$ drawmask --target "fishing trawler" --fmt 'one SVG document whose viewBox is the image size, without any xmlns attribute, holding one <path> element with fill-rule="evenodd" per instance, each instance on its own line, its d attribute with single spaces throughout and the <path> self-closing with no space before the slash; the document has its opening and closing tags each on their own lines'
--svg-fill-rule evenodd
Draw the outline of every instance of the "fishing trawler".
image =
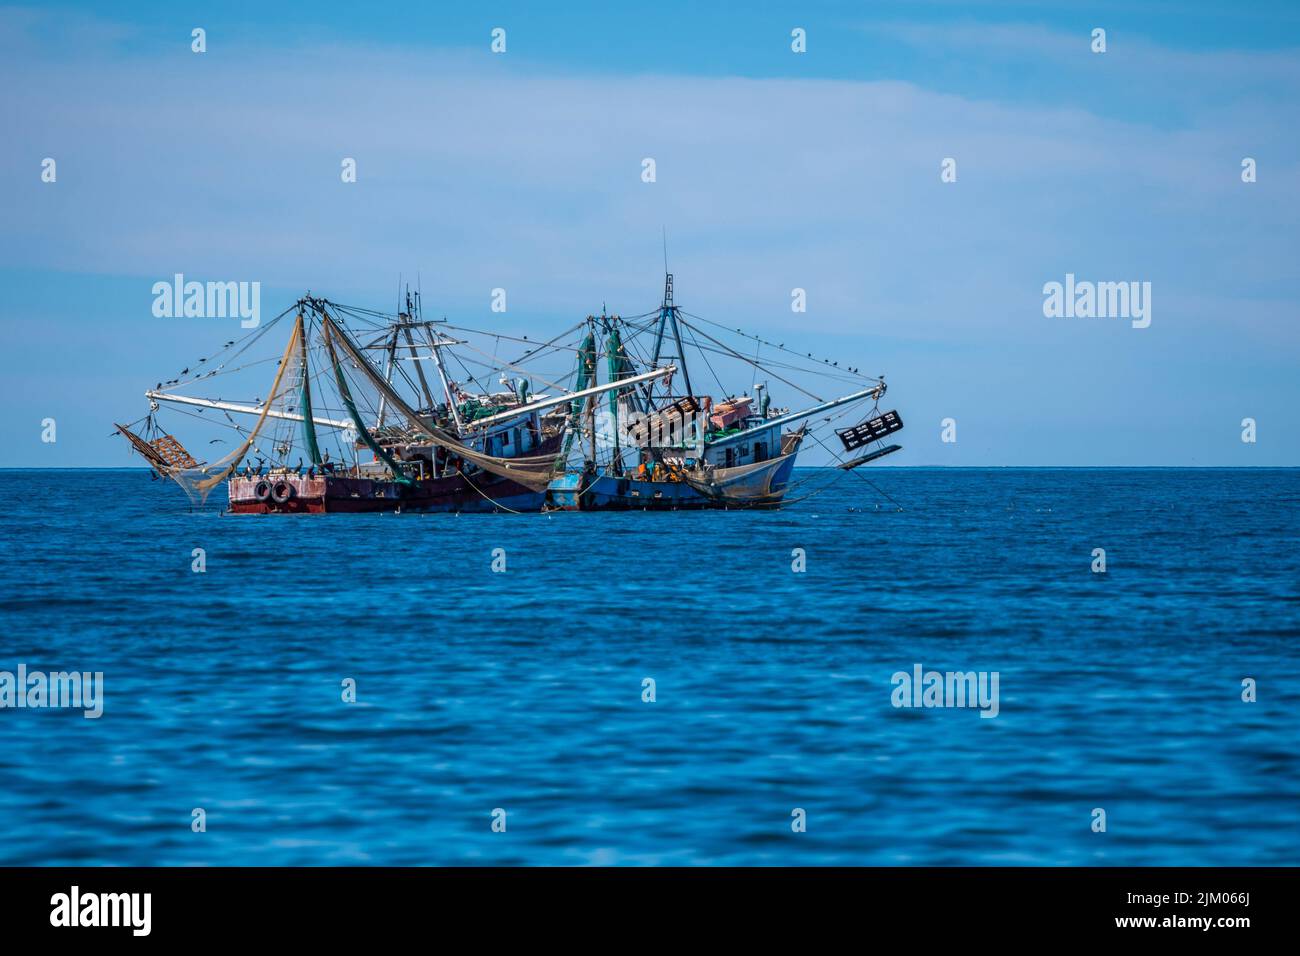
<svg viewBox="0 0 1300 956">
<path fill-rule="evenodd" d="M 878 412 L 886 383 L 834 362 L 791 362 L 794 351 L 755 336 L 753 358 L 704 330 L 707 320 L 686 313 L 673 302 L 673 276 L 667 273 L 662 306 L 639 317 L 591 316 L 545 342 L 423 318 L 419 292 L 409 293 L 396 315 L 349 307 L 308 294 L 259 329 L 146 391 L 150 412 L 140 421 L 116 427 L 156 474 L 174 480 L 200 505 L 219 484 L 227 484 L 230 512 L 240 514 L 409 511 L 671 510 L 709 508 L 774 508 L 788 500 L 798 450 L 811 436 L 849 470 L 900 449 L 882 440 L 903 426 L 896 412 Z M 158 420 L 165 406 L 236 434 L 234 449 L 212 460 L 193 454 Z M 728 393 L 718 378 L 718 399 L 693 389 L 684 345 L 687 339 L 717 379 L 714 363 L 736 362 L 752 370 L 751 393 Z M 228 401 L 226 380 L 275 360 L 275 370 L 267 400 Z M 846 452 L 875 448 L 847 462 L 816 436 L 817 431 L 871 403 L 869 417 L 837 432 Z M 769 383 L 756 381 L 760 370 L 812 400 L 800 410 L 771 407 Z M 794 379 L 807 375 L 859 385 L 838 398 L 825 399 Z M 256 346 L 287 325 L 288 338 L 278 357 L 255 358 Z M 525 348 L 515 360 L 500 356 L 504 346 Z M 608 370 L 606 382 L 597 382 L 602 357 Z M 779 357 L 759 361 L 764 346 Z"/>
<path fill-rule="evenodd" d="M 857 379 L 863 386 L 837 398 L 823 399 L 789 379 L 781 380 L 814 402 L 799 410 L 772 407 L 767 383 L 756 383 L 757 371 L 768 371 L 766 364 L 739 352 L 702 328 L 708 322 L 695 315 L 690 323 L 674 301 L 672 273 L 668 273 L 660 310 L 628 321 L 616 316 L 588 316 L 588 331 L 578 351 L 578 384 L 594 383 L 599 365 L 598 339 L 602 337 L 610 382 L 626 381 L 627 385 L 609 393 L 607 410 L 599 408 L 594 397 L 573 405 L 568 447 L 569 466 L 547 486 L 547 510 L 651 510 L 773 508 L 781 505 L 790 489 L 797 453 L 812 430 L 870 402 L 874 413 L 855 426 L 836 430 L 846 452 L 877 446 L 847 462 L 834 453 L 842 470 L 850 470 L 901 449 L 901 445 L 884 445 L 882 439 L 903 427 L 896 410 L 880 414 L 877 404 L 886 391 L 885 382 L 824 359 L 822 369 L 810 369 L 821 378 Z M 755 369 L 754 394 L 730 394 L 716 400 L 693 389 L 683 341 L 683 331 L 713 372 L 707 352 Z M 630 354 L 638 339 L 652 339 L 650 369 L 669 357 L 673 362 L 658 379 L 632 385 L 638 366 Z M 784 357 L 797 355 L 780 344 L 749 336 Z M 680 371 L 680 389 L 673 388 L 674 371 Z M 793 367 L 788 360 L 777 363 L 785 370 Z"/>
<path fill-rule="evenodd" d="M 407 294 L 406 309 L 374 330 L 379 314 L 358 310 L 307 295 L 246 340 L 228 342 L 216 356 L 199 360 L 176 377 L 145 392 L 151 408 L 144 421 L 116 427 L 159 476 L 173 479 L 200 505 L 221 482 L 227 482 L 230 512 L 243 514 L 400 511 L 538 511 L 541 507 L 567 425 L 566 415 L 553 410 L 573 397 L 530 396 L 530 379 L 502 377 L 497 388 L 462 362 L 464 381 L 453 381 L 447 370 L 459 346 L 471 344 L 448 334 L 447 324 L 423 320 L 418 294 Z M 233 364 L 291 315 L 289 337 L 278 362 L 267 401 L 237 402 L 188 394 L 187 385 L 217 386 L 212 380 L 261 363 Z M 233 430 L 240 438 L 234 451 L 213 461 L 200 461 L 160 425 L 157 416 L 165 404 Z M 373 326 L 368 342 L 358 341 L 344 317 Z M 434 386 L 422 363 L 428 361 L 438 375 Z M 383 358 L 382 368 L 365 353 L 378 352 Z M 327 436 L 332 436 L 336 451 L 331 458 Z M 245 427 L 235 416 L 254 419 Z M 404 358 L 415 372 L 402 368 Z"/>
</svg>

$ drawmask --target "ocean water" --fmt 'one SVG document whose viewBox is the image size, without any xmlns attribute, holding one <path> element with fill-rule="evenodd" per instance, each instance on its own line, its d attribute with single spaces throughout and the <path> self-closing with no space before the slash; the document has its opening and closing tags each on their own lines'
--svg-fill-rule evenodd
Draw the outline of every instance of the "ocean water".
<svg viewBox="0 0 1300 956">
<path fill-rule="evenodd" d="M 136 471 L 0 472 L 0 669 L 103 671 L 104 710 L 99 720 L 68 709 L 0 709 L 0 864 L 932 864 L 1300 864 L 1300 470 L 881 469 L 842 475 L 816 496 L 774 513 L 234 517 L 190 509 L 180 489 Z M 892 674 L 922 669 L 999 673 L 998 716 L 967 707 L 894 708 Z M 1106 573 L 1092 573 L 1093 549 L 1105 548 Z M 1243 678 L 1257 681 L 1257 701 L 1243 702 Z M 206 811 L 206 833 L 191 829 L 195 807 Z M 193 548 L 205 549 L 206 571 L 193 572 Z M 1106 811 L 1106 832 L 1093 832 L 1094 808 Z M 344 680 L 356 681 L 356 703 L 342 701 Z M 792 831 L 795 808 L 806 812 L 806 833 Z M 495 809 L 505 810 L 505 833 L 491 830 Z M 504 549 L 506 571 L 491 570 L 495 548 Z M 655 701 L 642 701 L 644 679 L 655 680 Z M 804 471 L 811 488 L 835 476 Z"/>
</svg>

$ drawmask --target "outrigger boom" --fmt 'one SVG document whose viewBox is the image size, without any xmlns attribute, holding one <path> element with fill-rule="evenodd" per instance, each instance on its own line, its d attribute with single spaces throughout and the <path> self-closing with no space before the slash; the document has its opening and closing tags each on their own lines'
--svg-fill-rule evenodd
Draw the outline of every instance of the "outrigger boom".
<svg viewBox="0 0 1300 956">
<path fill-rule="evenodd" d="M 152 400 L 210 408 L 250 415 L 262 415 L 265 411 L 266 417 L 299 422 L 304 421 L 304 416 L 272 409 L 266 411 L 264 406 L 260 406 L 211 400 L 170 394 L 153 390 L 144 392 L 146 397 Z M 327 419 L 313 416 L 312 420 L 315 425 L 345 429 L 353 429 L 352 421 Z"/>
<path fill-rule="evenodd" d="M 767 428 L 783 426 L 862 399 L 869 398 L 879 399 L 887 389 L 883 382 L 868 389 L 862 390 L 800 411 L 765 421 L 762 425 Z M 748 440 L 751 436 L 741 432 L 734 435 L 721 437 L 708 442 L 711 447 L 723 446 L 731 442 Z"/>
<path fill-rule="evenodd" d="M 471 425 L 477 428 L 586 397 L 603 393 L 673 373 L 677 366 L 670 365 L 635 376 L 542 400 L 501 413 L 475 420 Z M 217 409 L 251 415 L 261 415 L 265 407 L 174 395 L 149 389 L 144 396 L 153 400 Z M 312 416 L 314 425 L 344 429 L 353 429 L 355 425 L 349 420 L 334 420 Z M 266 411 L 267 417 L 300 422 L 304 420 L 303 415 L 273 410 Z"/>
<path fill-rule="evenodd" d="M 471 423 L 472 427 L 479 427 L 515 417 L 521 414 L 561 405 L 576 400 L 637 384 L 674 373 L 678 368 L 674 365 L 668 365 L 651 371 L 554 397 L 541 400 L 501 413 L 480 418 Z"/>
</svg>

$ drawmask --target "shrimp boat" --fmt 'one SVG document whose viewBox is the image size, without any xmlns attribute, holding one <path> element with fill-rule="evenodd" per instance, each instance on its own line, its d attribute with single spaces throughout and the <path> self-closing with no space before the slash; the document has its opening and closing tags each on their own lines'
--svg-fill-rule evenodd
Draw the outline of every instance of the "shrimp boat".
<svg viewBox="0 0 1300 956">
<path fill-rule="evenodd" d="M 532 396 L 530 378 L 489 377 L 501 365 L 476 361 L 472 341 L 454 336 L 449 323 L 423 320 L 418 293 L 407 293 L 406 308 L 392 317 L 306 296 L 244 340 L 228 342 L 218 354 L 192 364 L 176 377 L 144 392 L 151 409 L 143 421 L 116 427 L 159 477 L 174 479 L 199 505 L 223 482 L 227 484 L 230 512 L 240 514 L 404 511 L 538 511 L 542 506 L 567 431 L 567 411 L 556 411 L 575 397 Z M 195 386 L 226 391 L 225 379 L 268 361 L 246 358 L 260 341 L 288 325 L 288 333 L 266 400 L 240 401 L 190 394 Z M 158 417 L 165 405 L 235 433 L 235 449 L 213 460 L 202 460 L 162 427 Z M 459 382 L 451 377 L 453 362 L 463 371 Z M 593 395 L 617 386 L 612 385 L 589 390 Z M 358 333 L 351 325 L 370 327 Z"/>
<path fill-rule="evenodd" d="M 548 341 L 424 319 L 418 291 L 392 315 L 305 295 L 271 321 L 144 392 L 150 409 L 143 419 L 116 427 L 159 477 L 173 480 L 199 505 L 224 482 L 232 514 L 416 511 L 439 512 L 652 510 L 774 508 L 788 501 L 798 451 L 809 438 L 824 446 L 846 471 L 900 449 L 882 440 L 903 426 L 897 412 L 879 412 L 885 381 L 735 330 L 747 340 L 742 353 L 703 327 L 713 324 L 673 304 L 673 276 L 667 273 L 662 306 L 639 317 L 589 316 Z M 867 418 L 837 432 L 846 452 L 865 452 L 846 462 L 816 432 L 868 407 Z M 802 409 L 774 408 L 760 372 L 807 397 Z M 715 376 L 717 399 L 692 387 L 686 343 Z M 174 411 L 201 422 L 187 448 L 161 421 Z M 730 363 L 751 372 L 751 391 L 728 392 L 716 371 Z M 827 381 L 856 386 L 837 398 L 820 397 Z M 273 373 L 267 398 L 231 399 L 230 394 L 254 394 Z M 227 445 L 206 455 L 189 449 Z M 284 346 L 262 354 L 282 334 Z"/>
<path fill-rule="evenodd" d="M 609 393 L 605 409 L 595 396 L 573 403 L 566 443 L 566 470 L 547 486 L 547 510 L 651 510 L 776 508 L 786 500 L 800 446 L 821 427 L 869 405 L 872 411 L 858 424 L 836 430 L 846 452 L 866 451 L 847 461 L 829 447 L 841 470 L 850 470 L 902 449 L 881 440 L 903 427 L 897 411 L 880 413 L 878 403 L 886 391 L 885 382 L 826 359 L 817 369 L 792 350 L 754 336 L 755 356 L 740 352 L 703 328 L 714 324 L 685 312 L 673 302 L 673 274 L 667 273 L 659 310 L 627 321 L 618 316 L 589 316 L 586 334 L 578 349 L 578 387 L 595 382 L 602 355 L 606 360 L 609 381 L 623 386 Z M 753 369 L 753 394 L 701 395 L 691 382 L 683 336 L 717 377 L 710 355 Z M 818 378 L 860 383 L 861 387 L 829 400 L 774 371 L 785 373 L 810 372 Z M 759 371 L 770 372 L 811 402 L 799 410 L 772 407 L 769 384 L 756 382 Z M 646 366 L 661 373 L 650 381 L 637 381 L 641 364 L 632 357 L 643 342 L 650 357 Z M 776 355 L 775 361 L 759 361 L 758 353 L 765 346 Z M 667 357 L 674 364 L 658 368 Z"/>
</svg>

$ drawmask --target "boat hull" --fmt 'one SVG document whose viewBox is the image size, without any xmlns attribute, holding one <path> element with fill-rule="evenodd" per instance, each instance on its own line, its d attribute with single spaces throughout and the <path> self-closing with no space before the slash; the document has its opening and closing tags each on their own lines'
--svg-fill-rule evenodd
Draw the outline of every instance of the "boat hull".
<svg viewBox="0 0 1300 956">
<path fill-rule="evenodd" d="M 788 454 L 761 464 L 717 471 L 723 477 L 717 491 L 707 492 L 686 481 L 652 481 L 623 476 L 569 472 L 552 481 L 546 492 L 546 509 L 551 510 L 578 511 L 627 510 L 690 510 L 713 509 L 729 510 L 779 507 L 793 470 L 795 454 Z"/>
<path fill-rule="evenodd" d="M 239 477 L 229 479 L 230 512 L 236 514 L 351 513 L 400 512 L 462 512 L 541 511 L 546 494 L 531 490 L 511 480 L 482 473 L 471 478 L 458 474 L 449 477 L 420 481 L 408 486 L 389 480 L 327 475 L 310 477 L 293 475 L 275 476 L 271 478 Z M 278 502 L 269 497 L 258 500 L 258 484 L 285 485 L 293 489 L 286 500 Z"/>
</svg>

